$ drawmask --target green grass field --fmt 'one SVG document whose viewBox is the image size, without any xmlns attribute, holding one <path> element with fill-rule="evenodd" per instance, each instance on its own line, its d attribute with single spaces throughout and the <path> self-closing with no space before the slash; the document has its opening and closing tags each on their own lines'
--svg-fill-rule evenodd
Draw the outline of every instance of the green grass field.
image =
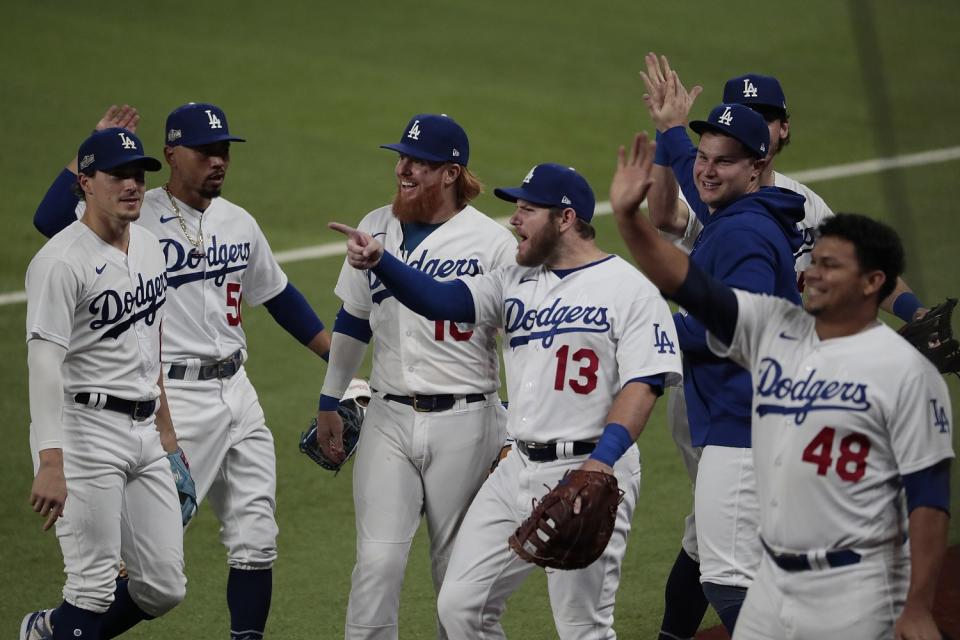
<svg viewBox="0 0 960 640">
<path fill-rule="evenodd" d="M 517 183 L 532 165 L 543 160 L 568 163 L 582 171 L 605 200 L 618 143 L 626 143 L 634 130 L 650 129 L 638 74 L 646 51 L 666 52 L 686 83 L 706 87 L 693 112 L 699 118 L 720 98 L 723 80 L 748 71 L 776 74 L 785 86 L 792 118 L 793 141 L 776 165 L 787 172 L 960 145 L 960 133 L 951 125 L 960 90 L 950 75 L 960 64 L 960 5 L 946 0 L 915 2 L 635 2 L 507 2 L 333 3 L 297 1 L 273 3 L 165 2 L 127 8 L 47 2 L 7 3 L 0 56 L 5 63 L 0 105 L 4 147 L 0 160 L 4 237 L 0 242 L 0 293 L 20 291 L 27 263 L 44 242 L 31 225 L 32 212 L 50 181 L 110 103 L 134 103 L 144 116 L 139 130 L 149 152 L 159 155 L 164 117 L 174 107 L 190 100 L 215 102 L 226 109 L 232 130 L 250 141 L 235 147 L 225 195 L 256 215 L 276 251 L 335 241 L 326 221 L 354 222 L 392 196 L 394 155 L 376 147 L 395 140 L 413 112 L 445 112 L 457 118 L 472 137 L 471 167 L 490 186 Z M 259 310 L 244 313 L 252 357 L 248 366 L 278 443 L 280 547 L 269 636 L 290 639 L 341 637 L 355 544 L 350 474 L 330 477 L 295 451 L 297 438 L 315 405 L 325 367 Z M 12 637 L 23 613 L 59 602 L 63 568 L 57 543 L 27 506 L 30 478 L 23 304 L 0 306 L 0 415 L 4 415 L 0 497 L 0 637 Z M 960 293 L 955 261 L 960 245 L 954 197 L 960 163 L 955 161 L 811 184 L 835 210 L 866 212 L 898 227 L 908 244 L 908 279 L 927 302 Z M 662 590 L 691 500 L 689 488 L 659 408 L 640 441 L 644 464 L 643 486 L 618 599 L 616 630 L 621 638 L 654 638 L 662 610 Z M 214 518 L 204 507 L 186 537 L 188 599 L 168 616 L 129 632 L 131 638 L 227 638 L 225 592 L 226 568 Z M 401 638 L 431 638 L 434 632 L 434 601 L 423 537 L 416 538 L 401 603 Z M 510 638 L 555 638 L 542 575 L 536 575 L 511 599 L 504 623 Z M 341 260 L 333 258 L 287 264 L 286 271 L 328 323 L 338 307 L 332 291 Z M 596 220 L 601 245 L 614 252 L 624 250 L 609 217 Z M 509 205 L 484 194 L 477 205 L 493 216 L 509 215 Z M 960 405 L 960 383 L 950 380 L 954 406 Z M 960 543 L 960 527 L 951 525 L 951 541 Z M 954 473 L 954 513 L 960 485 Z"/>
</svg>

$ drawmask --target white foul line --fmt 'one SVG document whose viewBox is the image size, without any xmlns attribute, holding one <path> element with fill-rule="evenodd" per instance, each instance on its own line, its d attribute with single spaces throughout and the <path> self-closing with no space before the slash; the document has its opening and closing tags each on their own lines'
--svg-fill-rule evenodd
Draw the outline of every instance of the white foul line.
<svg viewBox="0 0 960 640">
<path fill-rule="evenodd" d="M 881 158 L 858 162 L 806 170 L 790 174 L 793 179 L 803 183 L 812 183 L 877 173 L 893 169 L 913 167 L 953 161 L 960 159 L 960 146 L 885 158 Z M 344 255 L 346 247 L 342 241 L 284 251 L 275 252 L 275 256 L 280 264 Z M 22 303 L 26 301 L 26 294 L 22 291 L 0 294 L 0 306 Z M 607 200 L 596 204 L 595 215 L 608 215 L 612 213 L 611 205 Z M 496 219 L 500 224 L 507 225 L 508 217 Z"/>
</svg>

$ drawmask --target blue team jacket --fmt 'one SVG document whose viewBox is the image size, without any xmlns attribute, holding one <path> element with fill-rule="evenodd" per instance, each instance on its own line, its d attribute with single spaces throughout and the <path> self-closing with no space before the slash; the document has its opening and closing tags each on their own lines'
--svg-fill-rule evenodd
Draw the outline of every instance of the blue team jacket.
<svg viewBox="0 0 960 640">
<path fill-rule="evenodd" d="M 755 193 L 747 194 L 710 215 L 701 218 L 704 227 L 693 248 L 690 259 L 708 273 L 731 287 L 783 297 L 795 303 L 800 303 L 794 264 L 794 253 L 802 244 L 802 235 L 795 224 L 804 218 L 804 197 L 792 191 L 775 187 L 766 187 Z M 679 313 L 674 315 L 680 346 L 683 352 L 684 385 L 692 442 L 696 446 L 712 445 L 738 447 L 750 447 L 752 384 L 749 372 L 731 361 L 713 355 L 707 347 L 703 325 L 690 316 Z M 684 194 L 695 212 L 706 210 L 694 185 L 692 169 L 696 151 L 683 129 L 678 127 L 665 132 L 659 139 Z"/>
</svg>

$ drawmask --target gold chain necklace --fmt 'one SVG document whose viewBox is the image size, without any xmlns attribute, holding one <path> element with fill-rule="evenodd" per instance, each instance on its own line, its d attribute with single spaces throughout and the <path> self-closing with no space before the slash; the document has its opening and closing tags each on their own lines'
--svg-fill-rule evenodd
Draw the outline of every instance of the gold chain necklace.
<svg viewBox="0 0 960 640">
<path fill-rule="evenodd" d="M 202 218 L 204 212 L 200 212 L 198 223 L 198 235 L 196 239 L 192 238 L 189 233 L 183 216 L 176 202 L 169 189 L 168 183 L 163 188 L 173 209 L 183 233 L 187 240 L 193 247 L 190 254 L 200 257 L 204 257 L 203 246 L 204 240 L 202 228 Z"/>
</svg>

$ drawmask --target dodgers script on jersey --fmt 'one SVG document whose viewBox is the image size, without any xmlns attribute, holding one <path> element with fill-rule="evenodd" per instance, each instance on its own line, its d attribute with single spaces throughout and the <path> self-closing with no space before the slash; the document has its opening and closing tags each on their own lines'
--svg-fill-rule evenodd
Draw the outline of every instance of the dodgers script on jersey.
<svg viewBox="0 0 960 640">
<path fill-rule="evenodd" d="M 371 271 L 357 271 L 344 262 L 335 291 L 349 313 L 359 317 L 368 317 L 375 336 L 371 386 L 379 391 L 401 395 L 417 393 L 445 393 L 460 394 L 495 391 L 499 386 L 499 365 L 495 349 L 496 327 L 484 322 L 468 325 L 428 320 L 401 305 Z M 431 233 L 411 253 L 402 250 L 403 230 L 389 205 L 368 213 L 357 227 L 382 243 L 387 250 L 411 266 L 441 281 L 463 278 L 468 282 L 473 278 L 514 262 L 516 242 L 509 231 L 471 206 L 466 207 Z"/>
<path fill-rule="evenodd" d="M 507 430 L 511 437 L 538 442 L 593 440 L 600 438 L 612 400 L 627 381 L 640 377 L 667 373 L 666 385 L 678 384 L 681 376 L 680 351 L 670 310 L 657 289 L 638 271 L 616 255 L 612 255 L 566 274 L 562 278 L 548 268 L 512 266 L 466 282 L 473 295 L 478 321 L 504 327 L 504 355 L 510 404 Z"/>
<path fill-rule="evenodd" d="M 161 251 L 156 236 L 132 224 L 127 254 L 101 240 L 88 226 L 78 221 L 54 236 L 31 261 L 26 277 L 28 297 L 26 330 L 28 340 L 35 337 L 55 343 L 69 350 L 62 368 L 65 393 L 72 394 L 83 392 L 105 393 L 132 401 L 158 398 L 160 328 L 168 284 Z"/>
<path fill-rule="evenodd" d="M 752 371 L 754 387 L 752 435 L 763 539 L 775 550 L 789 552 L 845 548 L 867 549 L 900 540 L 903 518 L 898 477 L 926 468 L 954 455 L 951 449 L 951 406 L 946 384 L 934 367 L 914 348 L 881 322 L 851 336 L 822 340 L 816 334 L 813 315 L 781 299 L 736 290 L 739 307 L 737 327 L 729 349 L 708 335 L 709 347 L 721 357 L 729 357 Z"/>
<path fill-rule="evenodd" d="M 257 306 L 279 294 L 287 286 L 287 278 L 272 253 L 267 240 L 253 217 L 245 210 L 222 197 L 214 198 L 202 215 L 203 253 L 190 252 L 194 248 L 186 239 L 169 198 L 161 187 L 146 192 L 138 224 L 150 230 L 159 240 L 166 262 L 167 285 L 177 294 L 169 296 L 170 307 L 163 337 L 163 362 L 170 364 L 198 358 L 205 361 L 220 360 L 246 347 L 241 314 L 241 300 L 252 306 Z M 201 212 L 174 198 L 189 233 L 194 239 L 199 233 Z M 81 215 L 85 204 L 81 201 L 76 209 Z"/>
<path fill-rule="evenodd" d="M 803 234 L 803 243 L 794 253 L 796 273 L 801 274 L 810 265 L 812 248 L 815 242 L 815 229 L 826 219 L 835 214 L 818 194 L 805 185 L 793 179 L 778 172 L 774 172 L 774 186 L 791 190 L 805 197 L 804 208 L 804 219 L 797 223 L 797 227 Z M 703 228 L 702 224 L 687 204 L 688 210 L 688 222 L 683 236 L 677 244 L 689 253 Z M 686 206 L 686 200 L 681 193 L 680 198 Z"/>
</svg>

